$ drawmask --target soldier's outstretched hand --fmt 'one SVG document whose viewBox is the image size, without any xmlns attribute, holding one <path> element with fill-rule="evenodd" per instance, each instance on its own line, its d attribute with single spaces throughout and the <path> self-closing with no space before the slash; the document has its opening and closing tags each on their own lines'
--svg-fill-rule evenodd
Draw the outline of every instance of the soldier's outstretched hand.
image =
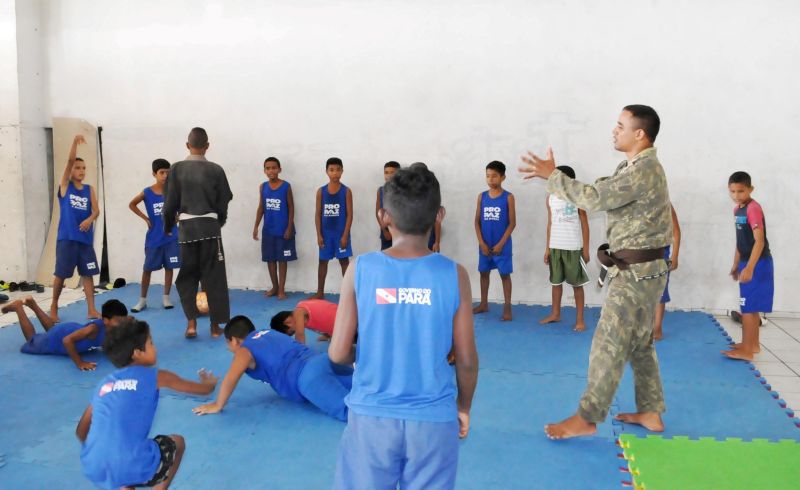
<svg viewBox="0 0 800 490">
<path fill-rule="evenodd" d="M 556 167 L 554 158 L 552 148 L 548 146 L 546 158 L 541 158 L 529 151 L 524 155 L 521 156 L 521 160 L 525 165 L 519 167 L 519 172 L 523 174 L 523 178 L 527 180 L 536 177 L 547 179 L 552 173 Z"/>
</svg>

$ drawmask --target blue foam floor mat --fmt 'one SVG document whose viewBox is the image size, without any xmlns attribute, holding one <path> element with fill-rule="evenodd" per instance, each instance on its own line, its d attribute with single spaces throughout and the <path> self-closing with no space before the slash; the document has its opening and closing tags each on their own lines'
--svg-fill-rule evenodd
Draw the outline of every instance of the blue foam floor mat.
<svg viewBox="0 0 800 490">
<path fill-rule="evenodd" d="M 471 435 L 461 443 L 457 489 L 618 488 L 627 475 L 620 473 L 615 439 L 621 432 L 644 433 L 640 428 L 610 422 L 614 414 L 635 409 L 631 372 L 626 372 L 606 422 L 599 425 L 595 437 L 556 443 L 544 438 L 542 426 L 572 414 L 584 387 L 591 337 L 600 314 L 597 308 L 586 309 L 587 332 L 573 333 L 574 309 L 564 308 L 560 323 L 540 326 L 537 321 L 548 314 L 548 307 L 515 305 L 513 322 L 499 322 L 501 307 L 493 304 L 489 313 L 475 316 L 481 371 L 473 407 Z M 172 488 L 213 489 L 223 488 L 322 489 L 331 487 L 338 443 L 344 425 L 305 405 L 284 401 L 265 385 L 243 378 L 223 414 L 197 418 L 190 411 L 206 399 L 162 391 L 152 433 L 180 433 L 187 438 L 187 452 Z M 93 488 L 81 475 L 75 426 L 98 381 L 114 367 L 98 352 L 84 357 L 99 364 L 96 372 L 80 372 L 64 357 L 23 355 L 18 352 L 23 340 L 17 324 L 0 329 L 0 387 L 3 405 L 0 423 L 0 488 Z M 790 418 L 748 363 L 730 361 L 719 354 L 729 341 L 710 316 L 702 313 L 668 312 L 664 323 L 666 339 L 657 344 L 668 407 L 666 437 L 676 435 L 800 440 L 795 418 Z M 150 307 L 136 316 L 150 322 L 160 367 L 191 378 L 201 366 L 223 376 L 232 358 L 221 340 L 208 337 L 208 318 L 199 320 L 199 339 L 188 343 L 183 337 L 185 322 L 179 305 L 173 310 L 160 309 L 161 287 L 150 288 Z M 248 315 L 262 329 L 274 313 L 291 307 L 305 295 L 295 294 L 282 303 L 257 291 L 231 290 L 232 313 Z M 130 306 L 139 298 L 137 284 L 98 295 L 97 303 L 116 297 Z M 78 302 L 60 310 L 63 321 L 83 321 L 86 303 Z M 310 332 L 307 343 L 320 352 L 328 347 Z"/>
</svg>

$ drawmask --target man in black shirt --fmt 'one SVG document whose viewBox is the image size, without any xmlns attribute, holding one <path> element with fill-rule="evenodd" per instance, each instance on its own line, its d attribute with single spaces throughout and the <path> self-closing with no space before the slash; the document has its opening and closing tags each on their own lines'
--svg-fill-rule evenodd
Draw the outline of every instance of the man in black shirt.
<svg viewBox="0 0 800 490">
<path fill-rule="evenodd" d="M 196 303 L 198 283 L 202 283 L 208 298 L 212 337 L 218 337 L 222 334 L 221 323 L 227 323 L 230 316 L 229 296 L 221 234 L 221 228 L 226 222 L 228 205 L 233 196 L 224 171 L 220 165 L 206 160 L 205 154 L 209 147 L 208 135 L 203 128 L 196 127 L 190 131 L 186 145 L 190 153 L 185 160 L 173 164 L 164 188 L 164 205 L 162 211 L 165 232 L 169 233 L 177 220 L 179 228 L 179 239 L 182 265 L 175 283 L 188 324 L 185 334 L 186 338 L 195 338 L 197 325 L 196 319 L 199 314 Z"/>
</svg>

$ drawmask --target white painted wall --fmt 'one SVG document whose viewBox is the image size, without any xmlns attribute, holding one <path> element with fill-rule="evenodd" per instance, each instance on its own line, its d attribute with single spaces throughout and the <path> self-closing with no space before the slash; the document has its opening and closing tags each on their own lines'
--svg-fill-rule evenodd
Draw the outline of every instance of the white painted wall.
<svg viewBox="0 0 800 490">
<path fill-rule="evenodd" d="M 204 126 L 212 137 L 209 158 L 225 165 L 235 196 L 224 232 L 230 284 L 263 288 L 267 276 L 251 233 L 263 158 L 278 155 L 296 195 L 299 261 L 290 267 L 289 288 L 312 290 L 317 277 L 313 217 L 314 190 L 325 182 L 324 159 L 335 154 L 345 160 L 344 182 L 353 188 L 356 209 L 353 236 L 356 254 L 379 246 L 373 214 L 375 190 L 382 180 L 382 165 L 386 160 L 426 161 L 441 179 L 447 213 L 442 250 L 473 271 L 473 289 L 477 296 L 477 248 L 472 222 L 476 195 L 485 188 L 483 166 L 497 158 L 511 167 L 506 185 L 517 197 L 519 225 L 515 233 L 514 299 L 547 303 L 550 296 L 546 268 L 542 263 L 546 217 L 542 183 L 524 184 L 513 171 L 523 150 L 554 146 L 558 163 L 571 163 L 582 180 L 609 174 L 622 157 L 611 149 L 610 132 L 622 105 L 647 102 L 658 110 L 664 123 L 658 143 L 684 233 L 681 267 L 672 280 L 674 307 L 734 308 L 737 304 L 737 286 L 727 278 L 735 244 L 726 182 L 732 170 L 750 170 L 769 223 L 768 233 L 777 262 L 775 310 L 798 311 L 791 279 L 800 275 L 790 250 L 798 240 L 796 160 L 800 103 L 795 93 L 800 49 L 800 4 L 791 1 L 675 2 L 607 1 L 525 2 L 388 1 L 380 2 L 173 1 L 99 2 L 64 0 L 43 6 L 51 115 L 81 117 L 103 126 L 111 274 L 137 279 L 142 261 L 143 223 L 126 209 L 128 200 L 151 181 L 149 165 L 154 158 L 182 159 L 186 132 L 194 125 Z M 591 216 L 593 247 L 603 242 L 603 215 Z M 492 276 L 492 297 L 500 298 L 499 278 Z M 340 283 L 332 263 L 329 288 Z M 591 287 L 588 302 L 599 303 L 600 295 Z"/>
</svg>

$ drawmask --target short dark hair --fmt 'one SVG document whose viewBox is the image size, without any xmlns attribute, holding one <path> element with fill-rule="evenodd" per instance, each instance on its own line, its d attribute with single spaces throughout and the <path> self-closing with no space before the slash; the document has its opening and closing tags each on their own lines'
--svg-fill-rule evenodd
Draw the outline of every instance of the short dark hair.
<svg viewBox="0 0 800 490">
<path fill-rule="evenodd" d="M 741 171 L 736 171 L 729 177 L 728 184 L 743 184 L 748 187 L 752 187 L 751 180 L 751 176 L 747 172 Z"/>
<path fill-rule="evenodd" d="M 631 113 L 633 118 L 637 120 L 638 126 L 636 129 L 641 129 L 644 131 L 651 143 L 654 143 L 659 132 L 660 128 L 660 118 L 654 109 L 649 106 L 637 104 L 624 106 L 623 110 Z"/>
<path fill-rule="evenodd" d="M 224 329 L 224 334 L 227 340 L 231 340 L 232 338 L 245 339 L 251 332 L 255 331 L 255 327 L 252 321 L 246 316 L 242 315 L 238 315 L 229 320 Z"/>
<path fill-rule="evenodd" d="M 561 165 L 556 167 L 556 169 L 560 171 L 572 179 L 576 178 L 575 170 L 574 172 L 573 168 L 567 165 Z"/>
<path fill-rule="evenodd" d="M 78 161 L 85 162 L 83 158 L 79 157 L 77 157 L 73 160 L 76 161 Z"/>
<path fill-rule="evenodd" d="M 117 368 L 121 368 L 130 364 L 135 350 L 144 351 L 146 343 L 150 335 L 149 325 L 144 321 L 129 317 L 124 320 L 116 327 L 107 331 L 103 346 L 104 353 Z"/>
<path fill-rule="evenodd" d="M 492 161 L 486 165 L 486 170 L 493 170 L 500 174 L 501 176 L 505 176 L 506 168 L 506 167 L 502 162 L 498 161 Z"/>
<path fill-rule="evenodd" d="M 187 142 L 191 148 L 198 149 L 203 149 L 209 144 L 208 136 L 205 129 L 198 127 L 194 127 L 190 132 L 187 139 Z"/>
<path fill-rule="evenodd" d="M 279 168 L 281 168 L 281 164 L 278 158 L 274 157 L 275 156 L 270 156 L 265 159 L 263 163 L 265 167 L 268 162 L 275 162 Z"/>
<path fill-rule="evenodd" d="M 164 169 L 168 169 L 170 168 L 170 164 L 166 159 L 161 158 L 154 160 L 152 163 L 152 172 L 155 173 L 159 170 Z"/>
<path fill-rule="evenodd" d="M 105 302 L 102 306 L 101 310 L 101 314 L 102 318 L 110 319 L 117 316 L 124 317 L 128 315 L 128 311 L 125 305 L 120 301 L 116 299 L 112 299 Z"/>
<path fill-rule="evenodd" d="M 284 323 L 286 319 L 292 316 L 293 311 L 280 311 L 271 318 L 270 323 L 270 328 L 285 334 L 288 330 L 288 328 Z"/>
<path fill-rule="evenodd" d="M 430 171 L 424 163 L 417 162 L 407 168 L 398 170 L 392 179 L 384 185 L 384 207 L 389 213 L 395 227 L 402 232 L 414 235 L 424 235 L 432 228 L 441 205 L 440 185 L 434 173 Z"/>
<path fill-rule="evenodd" d="M 390 161 L 384 164 L 384 169 L 389 168 L 394 168 L 399 170 L 401 167 L 399 163 L 395 161 Z"/>
<path fill-rule="evenodd" d="M 326 162 L 326 171 L 329 166 L 335 165 L 339 166 L 343 168 L 343 163 L 341 159 L 337 157 L 330 157 Z"/>
</svg>

